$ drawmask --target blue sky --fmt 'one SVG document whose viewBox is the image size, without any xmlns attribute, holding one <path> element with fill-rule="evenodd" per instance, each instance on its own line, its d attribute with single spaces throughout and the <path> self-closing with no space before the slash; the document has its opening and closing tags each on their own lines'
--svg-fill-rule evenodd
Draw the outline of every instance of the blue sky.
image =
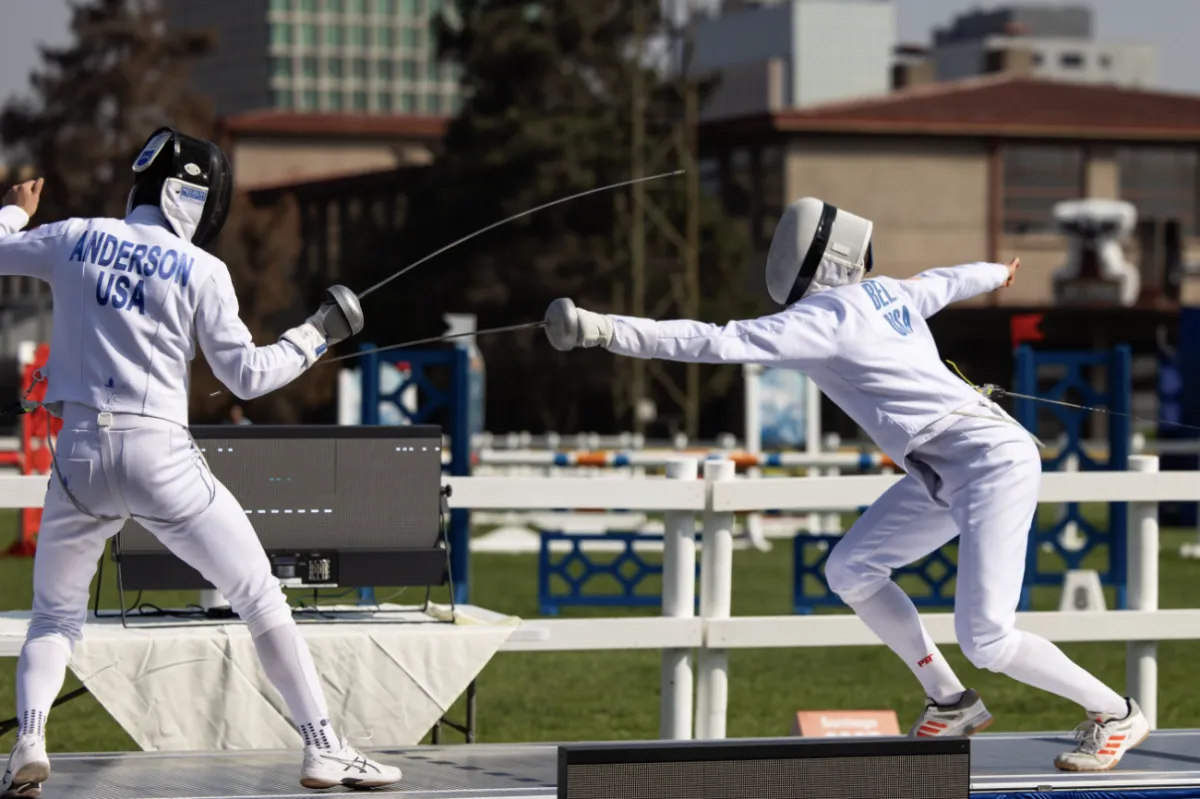
<svg viewBox="0 0 1200 799">
<path fill-rule="evenodd" d="M 1196 47 L 1196 32 L 1200 30 L 1200 0 L 1082 0 L 1071 4 L 1091 6 L 1094 10 L 1096 32 L 1099 39 L 1141 41 L 1157 45 L 1159 49 L 1159 85 L 1163 89 L 1200 93 L 1200 47 Z M 28 74 L 38 63 L 38 43 L 63 44 L 69 41 L 68 23 L 69 17 L 68 0 L 3 0 L 5 17 L 11 24 L 0 26 L 0 101 L 28 89 Z M 974 7 L 992 7 L 1002 4 L 985 0 L 896 0 L 898 17 L 898 39 L 905 42 L 927 42 L 933 28 L 946 23 L 955 14 Z M 1065 5 L 1069 3 L 1043 0 L 1039 5 Z"/>
</svg>

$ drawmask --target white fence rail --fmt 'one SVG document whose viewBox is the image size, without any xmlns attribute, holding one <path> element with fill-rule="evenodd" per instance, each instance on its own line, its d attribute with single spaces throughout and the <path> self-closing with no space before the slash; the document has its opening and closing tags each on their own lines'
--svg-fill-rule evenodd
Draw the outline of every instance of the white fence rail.
<svg viewBox="0 0 1200 799">
<path fill-rule="evenodd" d="M 661 735 L 674 738 L 724 738 L 728 696 L 728 650 L 737 648 L 861 646 L 881 644 L 854 616 L 731 617 L 732 575 L 732 524 L 734 512 L 773 510 L 837 510 L 867 506 L 900 477 L 890 476 L 736 479 L 731 461 L 705 461 L 703 480 L 697 479 L 698 461 L 684 457 L 670 464 L 667 477 L 636 480 L 617 478 L 445 478 L 452 487 L 451 507 L 476 510 L 615 509 L 665 511 L 663 617 L 527 621 L 504 651 L 596 651 L 620 649 L 655 649 L 663 651 Z M 1138 700 L 1154 726 L 1157 713 L 1157 640 L 1200 639 L 1200 609 L 1158 610 L 1158 502 L 1200 502 L 1200 475 L 1187 472 L 1157 472 L 1157 457 L 1133 456 L 1130 472 L 1049 473 L 1043 476 L 1041 502 L 1130 502 L 1128 591 L 1130 611 L 1018 613 L 1018 627 L 1059 642 L 1125 642 L 1127 646 L 1127 692 Z M 41 507 L 47 477 L 0 476 L 0 508 Z M 922 614 L 935 643 L 954 643 L 952 613 Z M 696 516 L 702 517 L 701 614 L 694 618 Z M 692 650 L 698 650 L 693 673 Z"/>
</svg>

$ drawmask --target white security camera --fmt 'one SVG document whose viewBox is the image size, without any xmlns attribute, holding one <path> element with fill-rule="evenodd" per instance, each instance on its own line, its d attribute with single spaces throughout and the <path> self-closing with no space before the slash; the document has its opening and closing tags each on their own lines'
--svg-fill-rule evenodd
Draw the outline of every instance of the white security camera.
<svg viewBox="0 0 1200 799">
<path fill-rule="evenodd" d="M 1067 265 L 1053 276 L 1056 296 L 1063 302 L 1114 303 L 1126 306 L 1135 304 L 1140 293 L 1140 275 L 1136 267 L 1126 260 L 1121 244 L 1133 232 L 1137 219 L 1137 209 L 1129 202 L 1103 199 L 1086 199 L 1057 203 L 1053 210 L 1057 230 L 1069 238 L 1069 255 Z"/>
</svg>

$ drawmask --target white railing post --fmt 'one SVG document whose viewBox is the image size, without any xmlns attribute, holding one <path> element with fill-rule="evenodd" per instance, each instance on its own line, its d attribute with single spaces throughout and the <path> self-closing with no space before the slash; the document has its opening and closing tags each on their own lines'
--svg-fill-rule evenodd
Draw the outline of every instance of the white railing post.
<svg viewBox="0 0 1200 799">
<path fill-rule="evenodd" d="M 700 605 L 702 619 L 725 619 L 730 617 L 733 549 L 733 513 L 712 511 L 712 487 L 716 482 L 735 479 L 735 465 L 731 460 L 705 462 L 704 475 L 708 490 L 707 506 L 704 514 L 702 539 Z M 725 739 L 728 699 L 728 651 L 705 647 L 698 652 L 696 719 L 696 739 Z"/>
<path fill-rule="evenodd" d="M 805 435 L 805 452 L 811 457 L 817 457 L 822 453 L 820 408 L 822 395 L 812 378 L 805 375 L 805 401 L 804 406 L 806 430 Z M 808 535 L 813 536 L 824 533 L 824 515 L 814 511 L 807 514 Z M 805 473 L 809 477 L 821 476 L 821 468 L 809 468 Z"/>
<path fill-rule="evenodd" d="M 762 431 L 761 408 L 761 381 L 763 366 L 759 364 L 745 364 L 743 368 L 744 394 L 744 426 L 745 452 L 760 457 L 762 453 L 761 436 Z M 747 536 L 752 546 L 759 551 L 770 551 L 771 545 L 766 539 L 764 531 L 763 516 L 758 513 L 750 513 L 745 516 Z M 763 475 L 759 467 L 751 467 L 746 470 L 746 479 L 759 479 Z"/>
<path fill-rule="evenodd" d="M 695 514 L 687 511 L 672 511 L 665 514 L 664 527 L 662 611 L 663 617 L 692 618 L 695 614 L 695 572 L 696 556 L 695 533 Z M 662 653 L 660 724 L 660 739 L 687 740 L 692 739 L 693 687 L 692 652 L 685 649 L 664 649 Z M 697 480 L 699 462 L 693 458 L 681 458 L 667 463 L 667 478 L 682 480 Z"/>
<path fill-rule="evenodd" d="M 1129 524 L 1127 538 L 1127 591 L 1128 605 L 1131 610 L 1154 611 L 1159 610 L 1159 547 L 1158 504 L 1153 502 L 1130 503 Z M 1127 644 L 1127 693 L 1138 702 L 1152 729 L 1157 729 L 1157 641 L 1132 641 Z M 1159 460 L 1157 456 L 1135 455 L 1129 457 L 1129 471 L 1159 472 Z"/>
</svg>

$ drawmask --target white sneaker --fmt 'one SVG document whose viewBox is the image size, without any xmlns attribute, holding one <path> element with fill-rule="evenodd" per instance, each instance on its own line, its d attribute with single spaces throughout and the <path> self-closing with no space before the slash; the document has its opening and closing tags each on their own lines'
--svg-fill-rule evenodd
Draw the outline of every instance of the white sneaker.
<svg viewBox="0 0 1200 799">
<path fill-rule="evenodd" d="M 344 742 L 340 751 L 333 752 L 309 745 L 305 749 L 300 785 L 307 788 L 324 789 L 339 786 L 364 789 L 394 785 L 401 780 L 401 772 L 399 768 L 378 763 L 366 757 Z"/>
<path fill-rule="evenodd" d="M 42 784 L 50 777 L 50 763 L 46 752 L 44 739 L 34 735 L 24 735 L 19 737 L 13 748 L 3 781 L 0 785 L 0 797 L 7 799 L 30 799 L 41 796 Z"/>
<path fill-rule="evenodd" d="M 1115 767 L 1127 751 L 1139 745 L 1150 735 L 1150 725 L 1135 700 L 1126 699 L 1128 711 L 1124 717 L 1113 715 L 1089 714 L 1093 717 L 1075 729 L 1074 738 L 1078 743 L 1075 749 L 1057 756 L 1053 764 L 1060 770 L 1082 772 L 1108 771 Z"/>
<path fill-rule="evenodd" d="M 990 726 L 994 719 L 984 705 L 978 692 L 968 688 L 956 704 L 940 706 L 930 700 L 923 712 L 909 732 L 909 737 L 948 737 L 969 736 Z"/>
</svg>

